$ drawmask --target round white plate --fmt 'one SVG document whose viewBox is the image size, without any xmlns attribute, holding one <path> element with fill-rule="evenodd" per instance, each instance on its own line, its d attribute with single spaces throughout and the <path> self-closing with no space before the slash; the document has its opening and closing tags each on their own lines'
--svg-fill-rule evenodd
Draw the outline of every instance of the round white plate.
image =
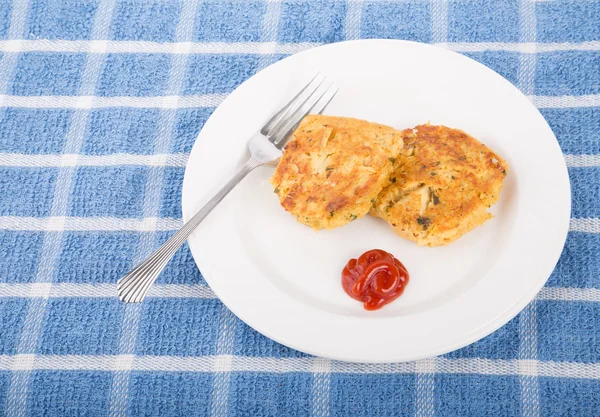
<svg viewBox="0 0 600 417">
<path fill-rule="evenodd" d="M 360 362 L 390 362 L 414 360 L 441 354 L 465 346 L 491 333 L 513 318 L 536 295 L 551 273 L 563 248 L 570 219 L 570 188 L 567 170 L 557 141 L 541 114 L 513 85 L 492 70 L 464 56 L 424 44 L 386 40 L 363 40 L 326 45 L 291 56 L 261 71 L 241 85 L 215 110 L 200 134 L 189 158 L 183 185 L 183 217 L 186 222 L 208 196 L 245 162 L 248 138 L 319 69 L 341 88 L 325 114 L 356 117 L 402 129 L 428 122 L 460 128 L 485 143 L 508 161 L 510 168 L 499 202 L 491 208 L 496 217 L 447 247 L 423 248 L 396 236 L 384 221 L 367 216 L 341 228 L 317 232 L 299 223 L 281 208 L 268 180 L 275 168 L 259 167 L 222 202 L 189 238 L 189 245 L 199 269 L 217 296 L 243 321 L 266 336 L 295 349 L 328 358 Z M 369 312 L 342 291 L 340 273 L 347 260 L 375 247 L 389 251 L 405 264 L 412 277 L 403 296 L 379 311 Z"/>
</svg>

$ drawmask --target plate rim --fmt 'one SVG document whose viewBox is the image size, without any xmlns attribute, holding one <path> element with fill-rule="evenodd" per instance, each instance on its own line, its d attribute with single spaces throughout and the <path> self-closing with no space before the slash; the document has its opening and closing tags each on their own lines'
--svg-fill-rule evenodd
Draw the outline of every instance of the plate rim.
<svg viewBox="0 0 600 417">
<path fill-rule="evenodd" d="M 224 301 L 218 285 L 211 285 L 206 273 L 209 269 L 206 265 L 201 269 L 206 281 L 223 304 L 229 309 L 241 320 L 260 333 L 279 343 L 305 353 L 341 361 L 381 363 L 403 362 L 426 358 L 450 352 L 473 343 L 491 334 L 510 321 L 524 309 L 546 283 L 555 268 L 564 247 L 568 235 L 571 212 L 571 186 L 567 167 L 563 157 L 560 168 L 565 176 L 566 182 L 565 197 L 568 197 L 567 211 L 562 229 L 557 233 L 556 249 L 550 258 L 554 260 L 546 263 L 543 272 L 545 279 L 540 279 L 526 291 L 523 292 L 520 298 L 485 326 L 478 329 L 467 336 L 463 337 L 462 341 L 451 346 L 446 345 L 421 355 L 405 356 L 393 359 L 387 358 L 382 360 L 375 358 L 358 358 L 341 354 L 326 354 L 310 347 L 302 346 L 273 334 L 268 330 L 252 324 L 245 320 L 237 307 Z M 316 49 L 336 47 L 341 44 L 370 43 L 381 43 L 408 44 L 435 49 L 440 52 L 457 55 L 494 73 L 503 80 L 514 90 L 526 99 L 528 98 L 511 83 L 492 69 L 464 55 L 434 45 L 411 41 L 383 39 L 363 39 L 339 42 L 318 46 L 289 56 L 261 70 L 245 81 L 224 100 L 228 100 L 240 86 L 258 76 L 264 71 L 281 62 L 298 55 L 310 53 Z M 182 189 L 182 212 L 184 222 L 189 219 L 186 208 L 189 195 L 185 192 L 190 180 L 190 163 L 200 140 L 202 129 L 197 136 L 186 165 Z M 554 144 L 559 152 L 564 155 L 554 133 L 543 116 L 531 101 L 527 100 L 529 107 L 536 112 L 544 123 L 554 139 Z M 192 244 L 189 244 L 191 253 L 198 268 L 200 269 L 200 262 Z M 217 109 L 215 110 L 206 123 L 210 121 Z"/>
</svg>

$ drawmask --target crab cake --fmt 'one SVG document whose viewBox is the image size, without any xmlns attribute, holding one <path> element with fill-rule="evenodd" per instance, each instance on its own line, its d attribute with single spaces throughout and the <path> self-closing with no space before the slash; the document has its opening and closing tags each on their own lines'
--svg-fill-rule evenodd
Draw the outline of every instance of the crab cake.
<svg viewBox="0 0 600 417">
<path fill-rule="evenodd" d="M 379 192 L 389 183 L 390 175 L 393 171 L 395 158 L 403 147 L 403 132 L 387 126 L 351 118 L 316 115 L 308 115 L 303 119 L 286 148 L 271 181 L 284 209 L 294 215 L 298 221 L 317 230 L 342 226 L 368 213 Z"/>
<path fill-rule="evenodd" d="M 437 246 L 449 244 L 492 217 L 487 209 L 498 200 L 503 180 L 507 174 L 508 166 L 503 159 L 476 139 L 461 130 L 427 124 L 415 127 L 412 134 L 405 137 L 405 149 L 399 157 L 389 186 L 382 190 L 371 210 L 371 214 L 385 219 L 399 236 L 415 241 L 419 245 Z"/>
</svg>

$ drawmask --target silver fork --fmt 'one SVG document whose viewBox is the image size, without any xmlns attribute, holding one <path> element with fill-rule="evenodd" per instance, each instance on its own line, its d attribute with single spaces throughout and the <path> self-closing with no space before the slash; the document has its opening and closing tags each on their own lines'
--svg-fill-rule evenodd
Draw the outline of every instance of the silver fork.
<svg viewBox="0 0 600 417">
<path fill-rule="evenodd" d="M 159 248 L 143 262 L 137 266 L 120 279 L 117 285 L 118 295 L 121 301 L 134 303 L 142 301 L 153 283 L 178 249 L 186 240 L 193 231 L 224 197 L 245 177 L 258 166 L 275 163 L 280 158 L 292 132 L 303 118 L 309 113 L 320 113 L 333 98 L 337 92 L 337 88 L 323 77 L 318 74 L 302 89 L 257 132 L 250 139 L 248 145 L 251 156 L 239 172 L 232 177 L 199 211 Z"/>
</svg>

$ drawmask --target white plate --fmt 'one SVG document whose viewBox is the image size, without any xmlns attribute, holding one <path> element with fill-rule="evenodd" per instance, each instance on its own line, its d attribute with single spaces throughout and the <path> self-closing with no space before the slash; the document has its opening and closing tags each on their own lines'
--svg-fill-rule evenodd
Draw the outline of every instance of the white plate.
<svg viewBox="0 0 600 417">
<path fill-rule="evenodd" d="M 188 241 L 197 266 L 218 297 L 241 319 L 261 333 L 291 348 L 324 357 L 356 362 L 389 362 L 413 360 L 441 354 L 464 346 L 486 336 L 510 320 L 536 295 L 551 273 L 563 248 L 570 219 L 570 188 L 567 170 L 557 141 L 541 114 L 513 85 L 492 70 L 464 56 L 424 44 L 403 41 L 365 40 L 327 45 L 296 54 L 261 71 L 237 88 L 214 112 L 200 134 L 188 161 L 183 187 L 183 218 L 187 221 L 211 192 L 245 161 L 247 140 L 289 96 L 318 69 L 336 81 L 341 90 L 327 109 L 326 114 L 357 117 L 403 129 L 428 121 L 466 130 L 506 159 L 511 167 L 498 203 L 493 207 L 495 218 L 447 247 L 423 248 L 396 236 L 385 222 L 368 216 L 342 228 L 316 232 L 300 224 L 281 208 L 268 181 L 274 168 L 262 166 L 245 179 L 198 228 Z M 412 277 L 402 298 L 378 311 L 369 312 L 342 291 L 340 273 L 347 260 L 375 247 L 390 251 L 405 264 Z"/>
</svg>

